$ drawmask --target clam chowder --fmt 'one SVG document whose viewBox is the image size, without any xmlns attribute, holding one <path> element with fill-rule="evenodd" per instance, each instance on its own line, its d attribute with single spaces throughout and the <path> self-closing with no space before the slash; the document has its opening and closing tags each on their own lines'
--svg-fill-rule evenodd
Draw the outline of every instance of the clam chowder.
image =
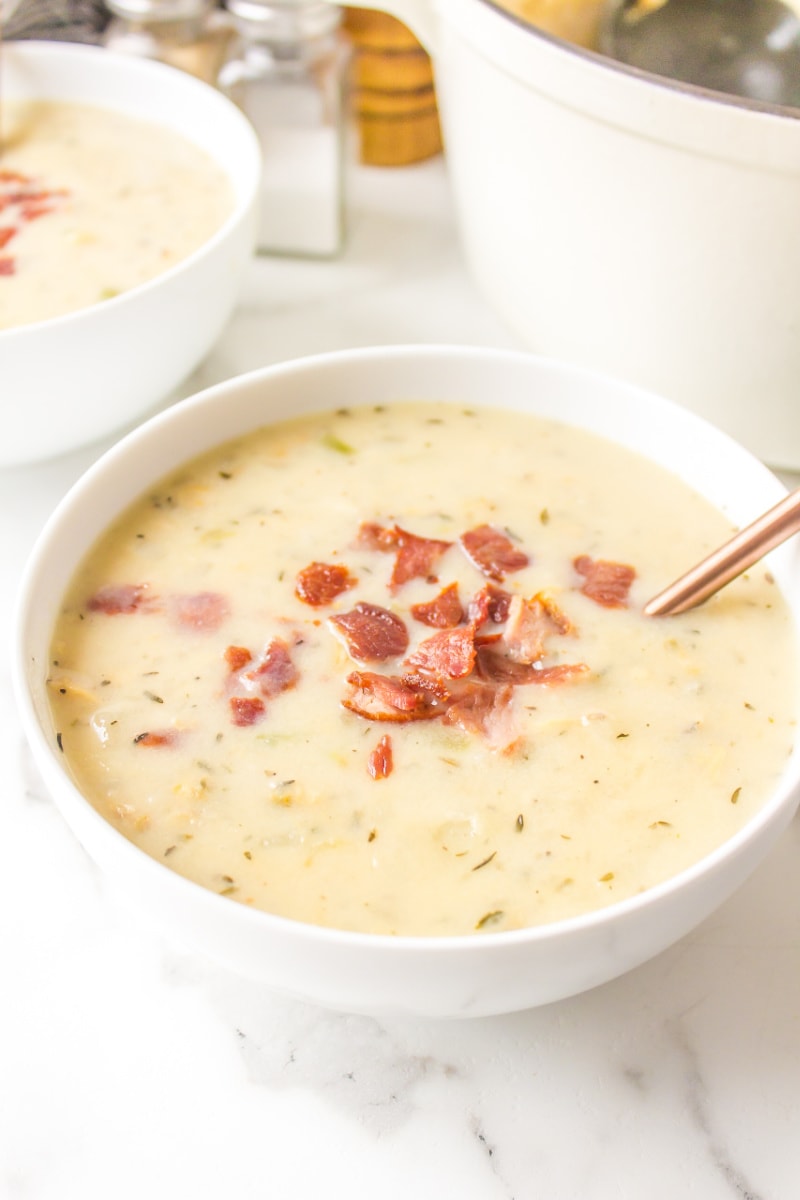
<svg viewBox="0 0 800 1200">
<path fill-rule="evenodd" d="M 219 229 L 233 208 L 233 188 L 227 176 L 203 150 L 167 128 L 122 114 L 88 105 L 43 100 L 25 101 L 3 98 L 2 157 L 0 161 L 0 330 L 59 316 L 111 298 L 153 278 L 193 253 Z"/>
<path fill-rule="evenodd" d="M 75 575 L 54 629 L 49 676 L 54 736 L 78 785 L 103 817 L 158 862 L 231 900 L 302 921 L 385 935 L 484 935 L 569 918 L 631 897 L 682 871 L 732 836 L 761 806 L 780 775 L 795 738 L 796 664 L 790 614 L 765 566 L 757 566 L 698 610 L 671 618 L 646 618 L 640 609 L 653 594 L 731 534 L 726 518 L 664 470 L 591 434 L 520 413 L 411 402 L 300 417 L 251 434 L 200 457 L 147 491 L 95 545 Z"/>
</svg>

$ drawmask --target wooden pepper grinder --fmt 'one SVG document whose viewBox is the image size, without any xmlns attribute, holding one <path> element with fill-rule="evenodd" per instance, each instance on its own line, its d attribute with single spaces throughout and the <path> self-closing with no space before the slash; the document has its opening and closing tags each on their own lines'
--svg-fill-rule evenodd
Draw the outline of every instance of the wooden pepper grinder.
<svg viewBox="0 0 800 1200">
<path fill-rule="evenodd" d="M 414 35 L 399 20 L 377 11 L 349 6 L 344 13 L 344 26 L 353 47 L 353 107 L 358 129 L 360 159 L 365 165 L 398 166 L 423 160 L 442 152 L 442 138 L 431 59 Z"/>
</svg>

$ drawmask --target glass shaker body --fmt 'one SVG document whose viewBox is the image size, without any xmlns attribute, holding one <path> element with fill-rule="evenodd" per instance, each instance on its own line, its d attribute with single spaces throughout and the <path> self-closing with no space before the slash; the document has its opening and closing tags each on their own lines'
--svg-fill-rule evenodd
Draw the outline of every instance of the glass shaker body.
<svg viewBox="0 0 800 1200">
<path fill-rule="evenodd" d="M 219 75 L 219 85 L 250 119 L 261 141 L 264 158 L 258 242 L 259 253 L 330 258 L 339 252 L 344 240 L 349 51 L 340 34 L 341 10 L 326 3 L 286 0 L 282 3 L 228 0 L 239 34 Z"/>
<path fill-rule="evenodd" d="M 186 71 L 209 83 L 214 84 L 232 32 L 228 19 L 215 9 L 215 0 L 106 0 L 106 5 L 112 16 L 104 35 L 104 45 L 113 51 L 157 60 Z"/>
</svg>

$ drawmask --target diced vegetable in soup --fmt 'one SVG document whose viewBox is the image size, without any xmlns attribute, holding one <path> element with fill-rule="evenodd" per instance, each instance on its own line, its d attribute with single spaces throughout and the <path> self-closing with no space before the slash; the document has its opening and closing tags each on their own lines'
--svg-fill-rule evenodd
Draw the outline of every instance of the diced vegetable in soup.
<svg viewBox="0 0 800 1200">
<path fill-rule="evenodd" d="M 0 330 L 55 317 L 107 300 L 155 277 L 191 254 L 213 235 L 233 209 L 233 190 L 229 179 L 204 151 L 166 128 L 93 106 L 53 101 L 21 101 L 3 98 L 3 155 L 0 164 Z"/>
<path fill-rule="evenodd" d="M 306 922 L 395 935 L 486 935 L 571 917 L 631 897 L 683 870 L 729 838 L 757 811 L 780 776 L 795 737 L 796 663 L 789 612 L 764 566 L 756 567 L 701 608 L 674 618 L 645 618 L 646 599 L 731 533 L 726 520 L 676 478 L 631 453 L 586 433 L 524 414 L 420 402 L 305 416 L 250 434 L 194 461 L 148 492 L 108 530 L 78 569 L 55 628 L 49 679 L 55 737 L 79 785 L 104 817 L 155 860 L 232 900 Z"/>
</svg>

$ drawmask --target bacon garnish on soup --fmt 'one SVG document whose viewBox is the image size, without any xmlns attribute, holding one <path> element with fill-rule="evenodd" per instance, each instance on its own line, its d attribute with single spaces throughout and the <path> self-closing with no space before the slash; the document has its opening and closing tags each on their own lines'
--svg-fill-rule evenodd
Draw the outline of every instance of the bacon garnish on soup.
<svg viewBox="0 0 800 1200">
<path fill-rule="evenodd" d="M 589 555 L 580 555 L 573 560 L 574 569 L 585 579 L 580 590 L 591 599 L 605 607 L 623 607 L 627 605 L 630 588 L 636 576 L 635 570 L 631 566 L 612 561 L 592 559 Z"/>
<path fill-rule="evenodd" d="M 528 555 L 514 544 L 507 534 L 488 524 L 483 524 L 468 531 L 461 536 L 460 543 L 465 553 L 472 563 L 487 577 L 497 582 L 502 582 L 507 574 L 518 571 L 529 565 L 530 560 Z"/>
<path fill-rule="evenodd" d="M 403 654 L 408 647 L 409 641 L 407 629 L 401 618 L 381 606 L 359 601 L 352 610 L 329 618 L 329 626 L 344 642 L 351 657 L 361 662 L 380 662 Z"/>
<path fill-rule="evenodd" d="M 313 562 L 300 571 L 296 577 L 295 592 L 299 599 L 313 607 L 321 607 L 329 604 L 341 594 L 355 585 L 357 581 L 344 564 L 330 564 L 319 562 Z"/>
</svg>

